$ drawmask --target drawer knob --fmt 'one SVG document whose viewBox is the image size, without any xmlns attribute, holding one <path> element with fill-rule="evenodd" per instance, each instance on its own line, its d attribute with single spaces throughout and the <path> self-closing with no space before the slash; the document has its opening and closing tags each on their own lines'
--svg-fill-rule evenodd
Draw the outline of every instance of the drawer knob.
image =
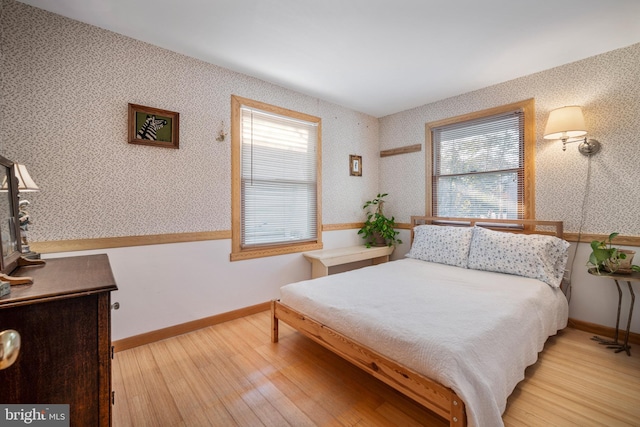
<svg viewBox="0 0 640 427">
<path fill-rule="evenodd" d="M 16 361 L 19 354 L 21 343 L 20 335 L 17 331 L 9 329 L 0 332 L 0 371 L 9 367 Z"/>
</svg>

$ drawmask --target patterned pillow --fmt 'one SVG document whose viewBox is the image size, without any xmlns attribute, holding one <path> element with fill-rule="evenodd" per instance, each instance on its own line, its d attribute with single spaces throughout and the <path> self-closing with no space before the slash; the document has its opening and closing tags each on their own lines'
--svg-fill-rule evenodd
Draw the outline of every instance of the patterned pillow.
<svg viewBox="0 0 640 427">
<path fill-rule="evenodd" d="M 445 226 L 431 225 L 421 225 L 414 228 L 414 238 L 410 252 L 406 255 L 407 257 L 426 261 L 451 265 L 466 268 L 470 244 L 474 228 L 468 227 Z"/>
<path fill-rule="evenodd" d="M 554 287 L 559 287 L 561 283 L 568 257 L 569 243 L 559 238 L 552 236 L 533 234 L 529 235 L 495 231 L 479 227 L 474 227 L 468 262 L 468 268 L 472 269 L 498 272 L 511 274 L 538 279 Z"/>
</svg>

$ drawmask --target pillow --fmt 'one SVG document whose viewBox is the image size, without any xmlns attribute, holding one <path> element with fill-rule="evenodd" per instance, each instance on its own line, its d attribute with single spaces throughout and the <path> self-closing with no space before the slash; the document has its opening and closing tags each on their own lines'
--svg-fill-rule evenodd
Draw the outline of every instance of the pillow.
<svg viewBox="0 0 640 427">
<path fill-rule="evenodd" d="M 445 226 L 433 225 L 421 225 L 414 228 L 414 238 L 410 252 L 406 255 L 407 257 L 426 261 L 451 265 L 466 268 L 469 249 L 474 228 L 468 227 Z"/>
<path fill-rule="evenodd" d="M 552 236 L 533 234 L 529 235 L 495 231 L 479 227 L 474 227 L 467 268 L 505 273 L 538 279 L 554 287 L 560 287 L 568 257 L 569 243 L 559 238 Z"/>
</svg>

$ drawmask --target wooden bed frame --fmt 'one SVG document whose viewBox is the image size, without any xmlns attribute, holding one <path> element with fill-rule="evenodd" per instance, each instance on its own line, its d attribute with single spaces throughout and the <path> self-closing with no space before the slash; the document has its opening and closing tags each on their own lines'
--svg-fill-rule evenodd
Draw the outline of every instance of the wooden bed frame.
<svg viewBox="0 0 640 427">
<path fill-rule="evenodd" d="M 276 300 L 271 303 L 272 324 L 271 342 L 278 343 L 278 323 L 280 319 L 301 333 L 340 356 L 449 421 L 450 427 L 466 427 L 467 421 L 464 402 L 454 391 L 390 359 L 319 322 Z M 561 238 L 563 234 L 562 221 L 511 220 L 502 220 L 467 218 L 441 218 L 418 216 L 411 216 L 412 236 L 413 240 L 413 227 L 422 224 L 469 226 L 477 225 L 509 232 L 551 234 Z M 538 226 L 552 230 L 536 231 Z"/>
</svg>

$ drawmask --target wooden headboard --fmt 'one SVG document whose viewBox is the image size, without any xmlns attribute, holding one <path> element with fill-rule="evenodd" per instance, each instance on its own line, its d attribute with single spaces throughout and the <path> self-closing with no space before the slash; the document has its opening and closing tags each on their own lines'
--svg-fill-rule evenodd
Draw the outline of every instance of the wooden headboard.
<svg viewBox="0 0 640 427">
<path fill-rule="evenodd" d="M 508 219 L 465 218 L 428 217 L 426 216 L 411 216 L 411 242 L 413 242 L 413 227 L 426 224 L 437 225 L 443 225 L 467 227 L 479 226 L 507 232 L 530 234 L 545 234 L 563 238 L 563 221 L 553 221 L 517 219 L 512 220 Z"/>
</svg>

